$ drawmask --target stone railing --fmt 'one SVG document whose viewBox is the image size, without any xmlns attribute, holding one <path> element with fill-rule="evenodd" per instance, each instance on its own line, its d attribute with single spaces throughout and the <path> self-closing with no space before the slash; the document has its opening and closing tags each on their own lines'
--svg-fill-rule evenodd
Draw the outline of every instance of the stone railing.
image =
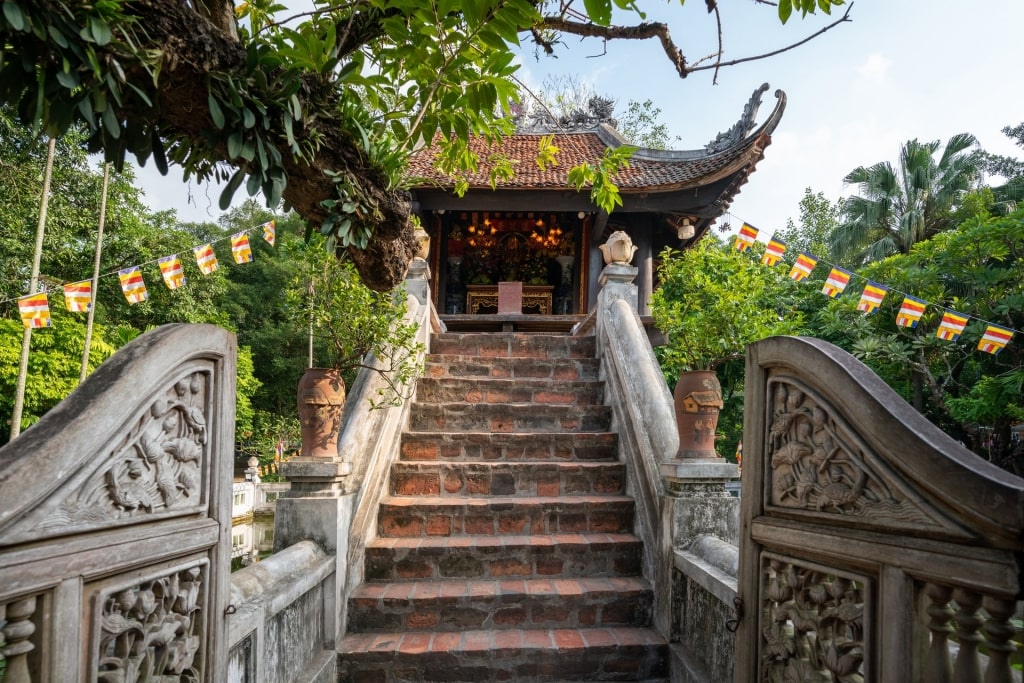
<svg viewBox="0 0 1024 683">
<path fill-rule="evenodd" d="M 679 441 L 672 398 L 650 344 L 649 338 L 637 313 L 636 267 L 614 262 L 606 266 L 601 277 L 602 287 L 596 308 L 575 333 L 595 333 L 606 390 L 606 400 L 613 408 L 613 429 L 619 433 L 620 457 L 626 462 L 630 489 L 638 508 L 637 532 L 645 543 L 645 573 L 654 585 L 655 598 L 654 611 L 655 627 L 673 642 L 673 680 L 711 682 L 731 679 L 734 638 L 729 626 L 736 594 L 736 539 L 738 514 L 737 501 L 725 489 L 725 482 L 736 476 L 736 468 L 720 459 L 681 462 L 678 458 Z"/>
<path fill-rule="evenodd" d="M 1009 660 L 1016 650 L 1013 616 L 1024 589 L 1024 481 L 972 454 L 917 413 L 865 366 L 841 350 L 819 340 L 779 337 L 752 344 L 747 354 L 739 591 L 746 608 L 737 633 L 736 681 L 809 680 L 1008 683 L 1014 679 Z"/>
<path fill-rule="evenodd" d="M 168 325 L 144 334 L 120 350 L 36 424 L 0 450 L 0 651 L 4 683 L 164 680 L 224 681 L 228 622 L 224 616 L 229 586 L 232 458 L 234 431 L 236 346 L 233 334 L 209 325 Z"/>
</svg>

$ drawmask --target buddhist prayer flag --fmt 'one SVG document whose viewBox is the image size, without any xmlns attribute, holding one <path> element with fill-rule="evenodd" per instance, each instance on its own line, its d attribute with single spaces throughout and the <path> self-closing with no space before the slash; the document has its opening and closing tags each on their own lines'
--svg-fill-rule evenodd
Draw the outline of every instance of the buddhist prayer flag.
<svg viewBox="0 0 1024 683">
<path fill-rule="evenodd" d="M 276 234 L 276 225 L 274 220 L 270 220 L 262 225 L 264 240 L 272 246 L 275 246 Z"/>
<path fill-rule="evenodd" d="M 148 293 L 139 266 L 134 266 L 126 269 L 119 270 L 118 274 L 122 290 L 129 303 L 139 303 L 148 300 Z"/>
<path fill-rule="evenodd" d="M 198 265 L 202 273 L 206 275 L 210 274 L 217 270 L 219 266 L 217 258 L 212 248 L 211 244 L 207 244 L 196 247 L 193 250 Z"/>
<path fill-rule="evenodd" d="M 747 251 L 753 244 L 757 237 L 759 231 L 755 228 L 746 223 L 743 223 L 734 243 L 735 248 L 740 251 Z"/>
<path fill-rule="evenodd" d="M 964 329 L 968 321 L 968 317 L 951 310 L 947 309 L 942 318 L 936 334 L 938 338 L 949 341 L 956 341 Z"/>
<path fill-rule="evenodd" d="M 169 289 L 173 290 L 179 288 L 185 283 L 185 279 L 180 261 L 176 253 L 159 259 L 158 261 L 161 273 L 165 283 Z"/>
<path fill-rule="evenodd" d="M 789 273 L 789 277 L 794 280 L 800 281 L 806 278 L 812 271 L 816 265 L 817 259 L 803 251 L 797 258 Z"/>
<path fill-rule="evenodd" d="M 857 306 L 857 310 L 865 312 L 870 315 L 875 312 L 882 302 L 887 291 L 887 288 L 877 283 L 869 281 L 865 287 Z"/>
<path fill-rule="evenodd" d="M 762 258 L 762 263 L 769 266 L 774 266 L 782 257 L 786 249 L 786 244 L 782 241 L 773 236 L 769 242 Z"/>
<path fill-rule="evenodd" d="M 977 347 L 978 350 L 993 354 L 997 354 L 1009 343 L 1015 331 L 989 323 Z"/>
<path fill-rule="evenodd" d="M 832 298 L 839 296 L 844 290 L 848 284 L 851 276 L 850 272 L 838 267 L 833 267 L 830 272 L 823 288 L 822 293 Z"/>
<path fill-rule="evenodd" d="M 75 312 L 85 312 L 90 309 L 92 302 L 91 284 L 90 281 L 80 281 L 80 282 L 65 284 L 63 287 L 66 307 L 68 311 Z"/>
<path fill-rule="evenodd" d="M 916 327 L 926 308 L 926 302 L 920 299 L 907 295 L 904 299 L 896 320 L 897 326 L 914 328 Z"/>
<path fill-rule="evenodd" d="M 253 258 L 247 234 L 244 232 L 240 232 L 231 236 L 231 246 L 234 259 L 236 263 L 241 264 L 251 262 Z"/>
<path fill-rule="evenodd" d="M 50 314 L 46 292 L 39 292 L 41 293 L 23 296 L 18 299 L 19 313 L 25 328 L 35 328 L 48 327 L 52 326 L 52 322 Z"/>
</svg>

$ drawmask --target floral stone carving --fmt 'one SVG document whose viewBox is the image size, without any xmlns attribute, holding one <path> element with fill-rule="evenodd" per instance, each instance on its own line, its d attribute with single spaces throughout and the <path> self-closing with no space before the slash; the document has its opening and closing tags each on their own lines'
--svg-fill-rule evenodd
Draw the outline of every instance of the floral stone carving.
<svg viewBox="0 0 1024 683">
<path fill-rule="evenodd" d="M 870 517 L 872 524 L 887 522 L 903 526 L 946 527 L 943 523 L 911 501 L 907 493 L 899 488 L 892 477 L 883 477 L 881 464 L 873 461 L 867 448 L 832 412 L 828 406 L 805 389 L 788 380 L 774 379 L 769 385 L 769 403 L 772 409 L 766 443 L 767 458 L 770 464 L 770 504 L 779 507 L 843 515 L 848 518 Z"/>
<path fill-rule="evenodd" d="M 864 628 L 865 589 L 866 581 L 832 575 L 803 566 L 793 562 L 765 556 L 762 560 L 762 586 L 763 604 L 760 651 L 761 680 L 771 683 L 788 683 L 798 681 L 805 683 L 863 683 L 866 651 Z"/>
<path fill-rule="evenodd" d="M 76 493 L 64 501 L 39 527 L 44 529 L 73 527 L 88 523 L 116 520 L 171 509 L 184 511 L 198 508 L 202 502 L 202 475 L 208 455 L 208 373 L 196 372 L 179 380 L 161 396 L 154 400 L 106 461 L 110 465 L 93 475 Z"/>
<path fill-rule="evenodd" d="M 202 665 L 204 661 L 206 572 L 204 565 L 177 570 L 167 575 L 109 593 L 102 598 L 102 612 L 99 616 L 99 647 L 96 659 L 95 679 L 101 683 L 132 683 L 136 681 L 158 681 L 162 683 L 198 682 L 202 680 Z"/>
</svg>

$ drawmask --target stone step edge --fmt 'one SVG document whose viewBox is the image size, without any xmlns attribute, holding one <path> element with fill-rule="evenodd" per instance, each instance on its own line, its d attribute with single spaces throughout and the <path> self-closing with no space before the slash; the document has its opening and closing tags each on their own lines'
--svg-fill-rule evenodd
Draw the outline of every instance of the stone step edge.
<svg viewBox="0 0 1024 683">
<path fill-rule="evenodd" d="M 357 586 L 348 600 L 376 600 L 386 602 L 409 602 L 438 601 L 498 597 L 520 598 L 531 597 L 553 597 L 568 598 L 610 592 L 617 595 L 627 592 L 653 591 L 650 581 L 644 577 L 623 576 L 619 577 L 520 578 L 486 579 L 469 579 L 459 578 L 435 580 L 401 581 L 366 581 Z M 408 593 L 415 586 L 415 594 L 403 598 L 402 593 Z"/>
<path fill-rule="evenodd" d="M 599 460 L 585 460 L 581 461 L 563 460 L 443 460 L 397 460 L 391 465 L 403 469 L 428 469 L 443 466 L 457 466 L 458 468 L 480 466 L 486 466 L 487 468 L 506 467 L 517 469 L 539 469 L 543 471 L 545 465 L 550 465 L 552 469 L 566 469 L 575 468 L 599 470 L 614 467 L 624 468 L 625 464 L 616 459 L 607 461 Z M 424 434 L 437 435 L 439 432 L 420 432 Z"/>
<path fill-rule="evenodd" d="M 485 509 L 493 505 L 499 505 L 502 509 L 496 511 L 507 511 L 514 507 L 542 507 L 555 510 L 546 506 L 567 505 L 571 507 L 578 507 L 592 504 L 597 505 L 620 504 L 636 504 L 632 496 L 620 494 L 602 494 L 586 493 L 577 495 L 570 494 L 555 496 L 523 496 L 519 495 L 459 496 L 410 495 L 388 494 L 381 499 L 380 507 L 389 506 L 393 508 L 404 509 L 420 506 L 428 506 L 438 508 L 452 507 L 465 508 L 478 508 Z"/>
<path fill-rule="evenodd" d="M 365 543 L 365 549 L 391 550 L 395 549 L 414 550 L 418 548 L 442 548 L 463 549 L 508 547 L 506 548 L 529 547 L 555 547 L 563 545 L 622 544 L 641 544 L 642 540 L 634 534 L 627 533 L 587 532 L 589 533 L 552 533 L 536 535 L 479 535 L 408 537 L 378 537 Z"/>
<path fill-rule="evenodd" d="M 361 653 L 403 655 L 420 654 L 424 652 L 493 652 L 507 650 L 565 653 L 592 649 L 612 651 L 622 647 L 668 647 L 668 640 L 649 627 L 595 627 L 591 628 L 505 629 L 497 630 L 379 632 L 347 634 L 339 645 L 338 650 L 340 655 L 355 655 Z"/>
</svg>

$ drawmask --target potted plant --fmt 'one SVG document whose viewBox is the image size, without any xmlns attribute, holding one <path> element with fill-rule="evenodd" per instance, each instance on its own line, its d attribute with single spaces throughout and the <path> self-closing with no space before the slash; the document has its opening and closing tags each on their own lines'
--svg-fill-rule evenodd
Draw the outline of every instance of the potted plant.
<svg viewBox="0 0 1024 683">
<path fill-rule="evenodd" d="M 666 344 L 656 349 L 667 382 L 674 387 L 675 408 L 680 440 L 678 458 L 717 458 L 714 444 L 719 412 L 722 407 L 722 391 L 716 370 L 729 361 L 742 358 L 747 344 L 769 336 L 794 333 L 801 323 L 798 315 L 781 316 L 779 310 L 781 289 L 778 274 L 746 254 L 734 250 L 709 236 L 693 248 L 683 252 L 668 249 L 663 252 L 658 270 L 660 286 L 652 295 L 651 310 L 656 326 L 667 338 Z"/>
<path fill-rule="evenodd" d="M 418 353 L 422 345 L 416 342 L 417 326 L 404 322 L 406 308 L 404 296 L 372 291 L 361 282 L 353 263 L 339 260 L 322 245 L 311 241 L 302 271 L 292 281 L 286 293 L 293 321 L 309 329 L 309 365 L 299 382 L 297 396 L 302 435 L 301 457 L 337 458 L 337 440 L 345 398 L 346 383 L 351 383 L 359 369 L 368 368 L 381 374 L 386 380 L 386 387 L 381 392 L 376 406 L 391 405 L 407 397 L 414 378 L 419 373 Z"/>
</svg>

